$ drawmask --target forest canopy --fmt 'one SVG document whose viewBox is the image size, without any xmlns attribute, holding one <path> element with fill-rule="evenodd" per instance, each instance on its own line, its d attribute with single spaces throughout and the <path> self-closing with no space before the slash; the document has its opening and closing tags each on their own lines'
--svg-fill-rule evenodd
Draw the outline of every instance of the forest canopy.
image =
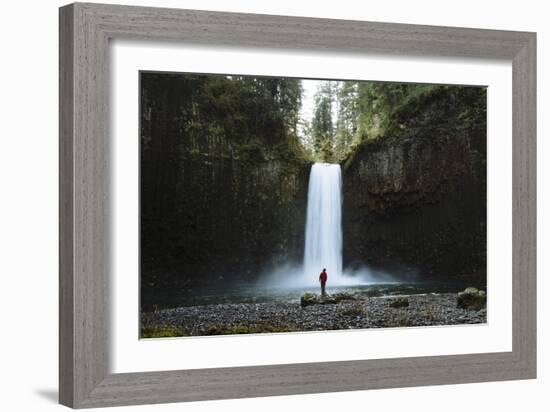
<svg viewBox="0 0 550 412">
<path fill-rule="evenodd" d="M 272 151 L 277 151 L 277 156 L 286 151 L 289 158 L 298 158 L 309 161 L 341 162 L 351 155 L 360 145 L 381 139 L 394 137 L 418 117 L 412 115 L 415 108 L 430 105 L 442 97 L 451 97 L 467 125 L 485 122 L 486 95 L 483 88 L 476 87 L 358 81 L 308 80 L 289 78 L 224 75 L 197 75 L 190 74 L 180 77 L 177 83 L 179 89 L 169 91 L 179 103 L 178 115 L 183 134 L 190 136 L 206 133 L 210 136 L 222 136 L 232 142 L 237 155 L 244 160 L 266 160 Z M 142 81 L 157 82 L 167 75 L 150 73 Z M 144 92 L 151 88 L 144 84 Z M 148 98 L 145 92 L 143 98 L 146 103 Z"/>
<path fill-rule="evenodd" d="M 359 81 L 319 81 L 314 96 L 312 119 L 301 118 L 300 138 L 309 155 L 316 161 L 339 162 L 346 158 L 360 145 L 380 139 L 394 137 L 399 134 L 399 130 L 411 125 L 417 117 L 413 116 L 411 112 L 416 108 L 429 105 L 446 94 L 452 95 L 451 99 L 456 103 L 456 109 L 463 110 L 461 114 L 468 125 L 480 124 L 485 122 L 486 97 L 483 88 L 421 84 L 386 83 Z"/>
</svg>

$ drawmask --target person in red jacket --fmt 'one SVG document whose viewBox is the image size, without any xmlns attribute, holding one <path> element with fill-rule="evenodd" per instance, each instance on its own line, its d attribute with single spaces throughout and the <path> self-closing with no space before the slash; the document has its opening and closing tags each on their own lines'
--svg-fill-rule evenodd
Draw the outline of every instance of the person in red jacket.
<svg viewBox="0 0 550 412">
<path fill-rule="evenodd" d="M 325 286 L 328 278 L 327 273 L 325 268 L 323 268 L 323 270 L 320 274 L 319 279 L 321 286 L 321 295 L 324 296 L 325 296 L 326 292 L 325 291 Z"/>
</svg>

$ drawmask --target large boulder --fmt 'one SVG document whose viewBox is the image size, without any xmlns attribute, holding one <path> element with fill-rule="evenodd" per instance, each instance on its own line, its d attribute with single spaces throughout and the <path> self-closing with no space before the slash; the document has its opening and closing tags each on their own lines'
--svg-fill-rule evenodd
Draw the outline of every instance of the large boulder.
<svg viewBox="0 0 550 412">
<path fill-rule="evenodd" d="M 397 308 L 408 307 L 409 305 L 409 299 L 406 297 L 399 297 L 390 301 L 389 306 L 393 308 Z"/>
<path fill-rule="evenodd" d="M 300 303 L 302 307 L 318 304 L 336 304 L 342 301 L 356 300 L 353 296 L 345 293 L 341 293 L 332 295 L 328 294 L 322 295 L 317 295 L 313 293 L 304 293 L 301 297 Z"/>
<path fill-rule="evenodd" d="M 458 293 L 457 298 L 457 307 L 460 308 L 474 310 L 479 310 L 485 307 L 487 298 L 485 291 L 472 287 L 468 287 L 463 291 Z"/>
<path fill-rule="evenodd" d="M 335 304 L 339 302 L 340 301 L 333 296 L 328 294 L 323 295 L 320 296 L 320 304 Z"/>
<path fill-rule="evenodd" d="M 305 293 L 301 296 L 301 300 L 300 302 L 302 307 L 304 307 L 320 303 L 320 300 L 318 296 L 312 293 Z"/>
<path fill-rule="evenodd" d="M 338 292 L 331 295 L 330 295 L 333 299 L 337 301 L 337 303 L 345 301 L 356 301 L 357 299 L 353 294 L 346 292 Z"/>
</svg>

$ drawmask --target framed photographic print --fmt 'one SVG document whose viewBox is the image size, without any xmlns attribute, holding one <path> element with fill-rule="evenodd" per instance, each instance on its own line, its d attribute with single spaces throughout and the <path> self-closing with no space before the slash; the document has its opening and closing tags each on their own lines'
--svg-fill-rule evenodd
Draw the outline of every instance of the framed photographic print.
<svg viewBox="0 0 550 412">
<path fill-rule="evenodd" d="M 532 33 L 76 3 L 60 8 L 60 402 L 77 408 L 532 378 L 536 376 L 535 222 L 536 36 Z"/>
</svg>

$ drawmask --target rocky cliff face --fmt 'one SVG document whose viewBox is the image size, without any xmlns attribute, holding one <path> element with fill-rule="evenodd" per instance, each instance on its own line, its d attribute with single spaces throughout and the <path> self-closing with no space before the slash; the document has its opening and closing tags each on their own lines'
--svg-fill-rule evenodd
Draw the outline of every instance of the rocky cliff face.
<svg viewBox="0 0 550 412">
<path fill-rule="evenodd" d="M 394 124 L 387 134 L 375 142 L 363 144 L 343 165 L 344 197 L 343 223 L 344 227 L 344 263 L 364 262 L 383 268 L 396 267 L 403 272 L 418 272 L 423 276 L 461 275 L 485 271 L 486 255 L 486 131 L 484 111 L 479 109 L 485 98 L 485 89 L 475 89 L 458 97 L 451 89 L 415 101 L 394 115 Z M 418 111 L 422 116 L 411 116 L 410 110 Z"/>
<path fill-rule="evenodd" d="M 226 132 L 227 128 L 194 128 L 189 119 L 193 110 L 197 110 L 195 102 L 183 100 L 190 92 L 181 76 L 148 76 L 142 106 L 141 135 L 141 273 L 144 290 L 151 288 L 198 286 L 225 287 L 231 282 L 255 280 L 266 264 L 293 258 L 298 260 L 302 257 L 307 194 L 308 163 L 293 154 L 286 143 L 267 134 L 264 141 L 261 136 L 254 139 L 239 139 Z M 209 115 L 199 112 L 194 118 Z"/>
</svg>

